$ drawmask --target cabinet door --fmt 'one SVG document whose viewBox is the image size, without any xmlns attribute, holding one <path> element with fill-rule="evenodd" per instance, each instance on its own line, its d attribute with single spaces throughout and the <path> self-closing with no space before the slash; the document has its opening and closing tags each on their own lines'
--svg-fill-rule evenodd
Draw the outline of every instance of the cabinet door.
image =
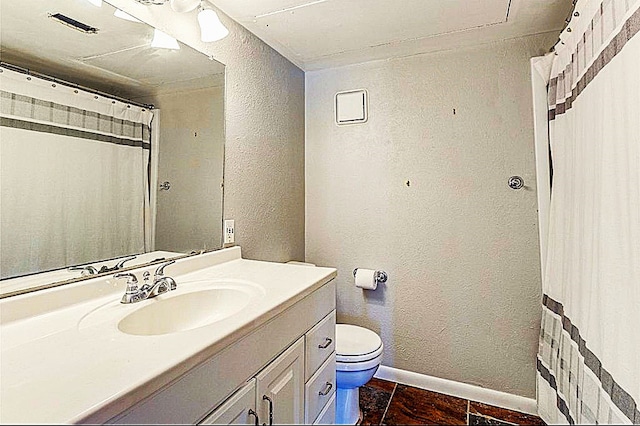
<svg viewBox="0 0 640 426">
<path fill-rule="evenodd" d="M 255 413 L 256 389 L 256 381 L 254 377 L 247 384 L 231 396 L 228 400 L 203 420 L 200 424 L 221 424 L 225 425 L 238 424 L 256 424 L 256 416 L 250 413 Z"/>
<path fill-rule="evenodd" d="M 273 415 L 272 424 L 302 424 L 304 420 L 304 336 L 291 346 L 281 355 L 272 362 L 256 376 L 257 382 L 256 405 L 262 423 L 270 424 L 270 409 Z"/>
</svg>

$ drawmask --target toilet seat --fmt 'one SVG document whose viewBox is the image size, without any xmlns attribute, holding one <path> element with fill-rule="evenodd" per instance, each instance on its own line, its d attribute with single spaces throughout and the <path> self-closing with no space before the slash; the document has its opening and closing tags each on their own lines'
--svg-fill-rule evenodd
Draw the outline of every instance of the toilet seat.
<svg viewBox="0 0 640 426">
<path fill-rule="evenodd" d="M 378 362 L 383 350 L 383 345 L 379 336 L 374 332 L 365 328 L 347 324 L 336 324 L 336 359 L 337 363 L 363 363 L 374 360 Z"/>
<path fill-rule="evenodd" d="M 382 351 L 380 351 L 379 355 L 373 358 L 366 361 L 351 362 L 347 361 L 340 361 L 336 360 L 336 372 L 358 372 L 365 371 L 371 369 L 377 369 L 381 362 L 382 356 Z"/>
</svg>

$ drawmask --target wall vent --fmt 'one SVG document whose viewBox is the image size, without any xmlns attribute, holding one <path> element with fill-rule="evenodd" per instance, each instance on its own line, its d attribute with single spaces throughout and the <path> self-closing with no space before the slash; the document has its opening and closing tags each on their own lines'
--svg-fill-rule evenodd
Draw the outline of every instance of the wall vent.
<svg viewBox="0 0 640 426">
<path fill-rule="evenodd" d="M 335 117 L 337 125 L 355 124 L 367 122 L 368 116 L 368 92 L 364 89 L 340 92 L 335 95 Z"/>
</svg>

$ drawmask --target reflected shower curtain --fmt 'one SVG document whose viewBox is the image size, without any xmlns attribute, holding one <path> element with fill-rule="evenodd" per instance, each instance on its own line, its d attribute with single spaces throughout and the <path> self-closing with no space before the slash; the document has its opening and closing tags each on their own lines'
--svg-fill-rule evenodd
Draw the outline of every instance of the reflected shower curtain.
<svg viewBox="0 0 640 426">
<path fill-rule="evenodd" d="M 0 242 L 0 274 L 2 278 L 144 252 L 146 236 L 150 231 L 148 169 L 152 112 L 77 89 L 3 68 L 0 77 Z"/>
<path fill-rule="evenodd" d="M 549 135 L 552 150 L 554 173 L 549 222 L 549 241 L 543 283 L 543 318 L 537 365 L 538 406 L 541 417 L 548 423 L 590 424 L 601 423 L 640 423 L 640 78 L 640 0 L 584 0 L 577 3 L 573 18 L 557 45 L 549 86 Z"/>
</svg>

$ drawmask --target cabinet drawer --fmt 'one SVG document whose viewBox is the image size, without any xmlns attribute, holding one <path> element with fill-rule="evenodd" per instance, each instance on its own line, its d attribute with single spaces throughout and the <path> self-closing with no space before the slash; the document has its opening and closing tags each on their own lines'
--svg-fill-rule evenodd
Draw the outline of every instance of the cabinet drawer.
<svg viewBox="0 0 640 426">
<path fill-rule="evenodd" d="M 317 418 L 319 414 L 336 391 L 335 353 L 331 353 L 327 360 L 307 383 L 305 386 L 305 424 L 311 424 Z"/>
<path fill-rule="evenodd" d="M 337 393 L 334 393 L 329 401 L 321 412 L 316 420 L 313 424 L 316 425 L 333 425 L 337 422 L 335 421 L 336 407 L 336 399 Z"/>
<path fill-rule="evenodd" d="M 305 336 L 305 380 L 308 380 L 316 371 L 320 366 L 335 349 L 335 335 L 336 313 L 334 309 L 333 311 L 307 332 Z"/>
</svg>

